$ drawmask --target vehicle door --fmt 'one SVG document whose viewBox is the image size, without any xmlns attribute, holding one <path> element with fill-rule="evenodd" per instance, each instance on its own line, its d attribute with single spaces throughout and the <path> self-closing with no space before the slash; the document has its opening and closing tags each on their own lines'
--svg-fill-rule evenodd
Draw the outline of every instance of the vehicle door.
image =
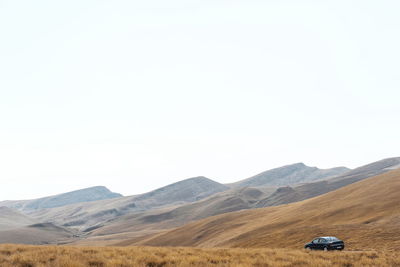
<svg viewBox="0 0 400 267">
<path fill-rule="evenodd" d="M 318 249 L 319 243 L 319 238 L 314 239 L 311 243 L 311 246 L 309 246 L 313 249 Z"/>
<path fill-rule="evenodd" d="M 319 238 L 318 245 L 318 249 L 322 249 L 320 250 L 325 249 L 323 248 L 327 245 L 328 241 L 327 240 L 323 238 Z"/>
</svg>

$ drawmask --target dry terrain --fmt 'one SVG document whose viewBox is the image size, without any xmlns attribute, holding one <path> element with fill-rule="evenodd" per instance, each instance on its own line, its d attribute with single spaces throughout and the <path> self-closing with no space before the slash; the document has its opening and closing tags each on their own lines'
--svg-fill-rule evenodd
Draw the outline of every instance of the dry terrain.
<svg viewBox="0 0 400 267">
<path fill-rule="evenodd" d="M 256 181 L 264 184 L 281 179 L 281 183 L 288 183 L 293 182 L 308 175 L 327 175 L 329 179 L 309 183 L 278 188 L 269 186 L 236 188 L 238 184 L 234 184 L 232 189 L 214 194 L 207 198 L 192 203 L 149 210 L 127 214 L 101 224 L 98 228 L 91 230 L 85 238 L 73 241 L 74 244 L 91 245 L 112 245 L 127 244 L 131 241 L 141 239 L 150 235 L 180 226 L 197 220 L 224 213 L 260 207 L 281 205 L 314 197 L 337 189 L 378 174 L 386 172 L 399 167 L 400 158 L 389 158 L 363 166 L 341 174 L 336 173 L 346 168 L 336 168 L 325 170 L 309 167 L 302 164 L 289 165 L 268 171 L 242 181 L 247 182 Z M 329 177 L 336 172 L 335 177 Z M 125 244 L 124 239 L 129 240 Z"/>
<path fill-rule="evenodd" d="M 303 244 L 305 239 L 309 239 L 317 235 L 336 235 L 345 239 L 351 247 L 356 248 L 358 241 L 371 241 L 364 237 L 379 238 L 376 246 L 381 244 L 388 249 L 397 245 L 399 239 L 397 211 L 386 202 L 388 197 L 373 194 L 385 194 L 385 187 L 391 187 L 392 181 L 386 181 L 377 187 L 377 192 L 370 193 L 369 183 L 360 184 L 365 185 L 364 196 L 351 194 L 342 202 L 342 197 L 328 194 L 312 200 L 266 209 L 255 209 L 255 213 L 244 210 L 267 206 L 275 206 L 311 198 L 349 185 L 365 179 L 400 167 L 400 158 L 391 158 L 375 162 L 341 174 L 335 173 L 339 170 L 345 172 L 345 168 L 322 170 L 299 164 L 289 165 L 265 172 L 243 181 L 248 182 L 255 181 L 263 186 L 251 187 L 237 187 L 237 185 L 223 185 L 204 177 L 197 177 L 184 180 L 141 195 L 121 197 L 102 187 L 95 187 L 29 201 L 4 201 L 0 203 L 10 207 L 0 207 L 0 243 L 46 244 L 67 244 L 84 246 L 91 245 L 146 245 L 195 246 L 210 247 L 217 246 L 240 247 L 288 247 L 279 242 L 289 236 L 296 241 L 291 243 L 291 248 L 297 248 Z M 306 180 L 309 174 L 319 181 L 303 184 L 291 184 Z M 362 221 L 347 219 L 349 214 L 358 212 Z M 265 186 L 269 183 L 275 183 L 277 178 L 281 184 L 290 184 L 283 187 Z M 371 200 L 376 205 L 383 204 L 375 208 L 375 212 L 367 213 L 375 207 L 365 206 Z M 398 202 L 397 195 L 388 195 Z M 178 228 L 189 223 L 195 223 L 183 228 Z M 91 199 L 103 199 L 95 201 L 85 202 Z M 225 214 L 220 217 L 211 217 L 219 214 Z M 241 210 L 239 213 L 228 213 Z M 222 230 L 217 227 L 227 228 Z"/>
<path fill-rule="evenodd" d="M 333 235 L 345 240 L 349 249 L 380 249 L 397 250 L 400 244 L 400 170 L 395 170 L 347 186 L 324 195 L 303 201 L 280 206 L 228 213 L 204 219 L 154 236 L 143 240 L 134 239 L 130 241 L 124 241 L 119 245 L 136 245 L 210 247 L 244 247 L 299 248 L 303 246 L 304 242 L 320 235 Z"/>
<path fill-rule="evenodd" d="M 150 267 L 173 266 L 272 266 L 276 267 L 285 266 L 318 266 L 322 267 L 341 266 L 365 267 L 370 266 L 400 266 L 400 254 L 382 251 L 346 252 L 309 252 L 301 250 L 281 249 L 244 249 L 234 248 L 228 249 L 224 248 L 212 249 L 186 248 L 133 247 L 77 247 L 43 246 L 0 245 L 0 267 L 42 267 L 46 266 L 69 267 L 114 267 L 143 266 Z"/>
</svg>

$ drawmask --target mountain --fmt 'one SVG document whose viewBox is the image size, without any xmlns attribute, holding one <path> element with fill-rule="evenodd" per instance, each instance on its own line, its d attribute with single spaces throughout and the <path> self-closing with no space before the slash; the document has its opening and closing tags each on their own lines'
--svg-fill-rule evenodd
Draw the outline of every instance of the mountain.
<svg viewBox="0 0 400 267">
<path fill-rule="evenodd" d="M 375 174 L 388 171 L 397 166 L 397 159 L 387 159 L 358 168 L 343 175 L 329 178 L 323 182 L 317 182 L 299 185 L 292 187 L 287 186 L 278 188 L 274 187 L 251 187 L 235 188 L 211 195 L 211 196 L 202 200 L 161 209 L 152 209 L 130 213 L 116 217 L 112 221 L 104 222 L 95 229 L 90 229 L 86 241 L 95 240 L 97 243 L 100 239 L 106 240 L 112 244 L 113 240 L 117 240 L 121 238 L 120 234 L 125 233 L 123 237 L 128 239 L 131 237 L 140 238 L 140 237 L 174 228 L 196 220 L 219 214 L 246 209 L 253 209 L 258 207 L 271 206 L 290 203 L 325 193 L 355 182 L 355 181 L 367 178 Z"/>
<path fill-rule="evenodd" d="M 395 158 L 391 158 L 378 161 L 355 169 L 333 178 L 315 182 L 292 186 L 293 187 L 287 186 L 276 189 L 276 192 L 259 201 L 255 206 L 256 208 L 263 207 L 272 206 L 290 203 L 303 200 L 327 193 L 350 184 L 364 179 L 373 176 L 395 169 L 400 168 L 400 157 Z"/>
<path fill-rule="evenodd" d="M 161 231 L 175 227 L 184 225 L 185 223 L 223 213 L 249 208 L 260 199 L 273 192 L 273 188 L 241 188 L 237 189 L 233 189 L 214 194 L 209 197 L 199 201 L 182 205 L 165 208 L 148 210 L 124 215 L 117 218 L 104 224 L 100 227 L 90 232 L 89 238 L 98 241 L 101 237 L 110 241 L 114 239 L 118 240 L 120 238 L 117 234 L 125 233 L 124 238 L 131 236 L 141 236 Z"/>
<path fill-rule="evenodd" d="M 56 208 L 39 210 L 29 213 L 33 218 L 55 223 L 61 225 L 76 228 L 86 232 L 102 226 L 110 221 L 129 213 L 141 212 L 152 209 L 170 207 L 198 201 L 216 193 L 229 189 L 228 187 L 205 177 L 194 177 L 160 188 L 144 194 L 126 197 L 83 203 L 79 203 Z"/>
<path fill-rule="evenodd" d="M 288 165 L 263 172 L 254 176 L 235 183 L 229 185 L 237 188 L 249 186 L 249 187 L 270 186 L 284 186 L 315 181 L 318 180 L 343 174 L 351 169 L 344 167 L 339 167 L 328 169 L 319 169 L 315 167 L 309 167 L 302 163 L 295 163 L 297 164 Z"/>
<path fill-rule="evenodd" d="M 166 186 L 144 194 L 135 197 L 136 201 L 146 202 L 152 206 L 160 206 L 160 204 L 166 203 L 189 202 L 193 202 L 204 198 L 218 192 L 224 191 L 228 189 L 228 187 L 205 177 L 200 176 L 183 180 Z"/>
<path fill-rule="evenodd" d="M 355 182 L 355 181 L 367 178 L 376 174 L 388 171 L 398 165 L 398 158 L 384 160 L 367 165 L 348 172 L 340 176 L 335 176 L 322 181 L 312 183 L 281 187 L 245 187 L 233 188 L 213 195 L 202 200 L 173 207 L 158 209 L 152 209 L 140 212 L 136 212 L 117 217 L 114 220 L 104 223 L 89 234 L 88 239 L 93 239 L 97 241 L 101 238 L 109 240 L 116 240 L 120 238 L 117 234 L 125 233 L 124 239 L 130 236 L 139 237 L 177 227 L 196 220 L 224 213 L 235 211 L 290 203 L 313 197 L 339 188 Z M 277 169 L 292 169 L 293 165 L 289 165 L 290 166 Z M 276 171 L 268 172 L 265 173 L 272 173 Z"/>
<path fill-rule="evenodd" d="M 342 167 L 324 170 L 307 166 L 301 163 L 282 167 L 271 170 L 231 185 L 224 185 L 202 176 L 186 179 L 143 194 L 124 197 L 113 193 L 103 187 L 89 188 L 49 197 L 34 200 L 12 201 L 0 202 L 1 205 L 17 208 L 32 221 L 29 225 L 41 222 L 50 223 L 67 231 L 63 238 L 49 238 L 45 240 L 33 239 L 37 242 L 71 242 L 85 245 L 102 244 L 126 244 L 135 243 L 168 230 L 202 219 L 221 214 L 228 214 L 235 211 L 281 205 L 308 199 L 337 189 L 378 174 L 386 172 L 400 167 L 400 158 L 391 158 L 370 164 L 338 175 L 334 175 L 338 170 L 345 171 Z M 279 184 L 276 180 L 285 181 L 291 184 L 283 186 L 265 186 L 266 183 Z M 26 230 L 27 224 L 22 224 L 19 232 L 36 232 L 44 229 Z M 86 201 L 103 195 L 111 197 L 105 199 Z M 303 182 L 308 179 L 317 180 L 309 183 L 299 183 L 300 176 Z M 248 182 L 255 182 L 258 186 L 247 186 Z M 80 238 L 70 238 L 70 231 Z M 71 200 L 77 203 L 68 204 Z M 239 187 L 240 182 L 245 185 Z"/>
<path fill-rule="evenodd" d="M 395 249 L 400 246 L 400 170 L 395 170 L 360 181 L 326 194 L 299 202 L 286 205 L 228 213 L 203 219 L 169 231 L 146 238 L 140 241 L 136 240 L 130 244 L 160 246 L 188 246 L 211 247 L 282 247 L 301 248 L 305 243 L 316 236 L 327 235 L 337 236 L 345 241 L 348 249 L 372 249 L 376 248 Z M 126 240 L 123 245 L 129 244 Z"/>
<path fill-rule="evenodd" d="M 0 206 L 5 206 L 20 210 L 25 212 L 29 212 L 42 209 L 60 207 L 76 203 L 87 202 L 106 199 L 117 198 L 123 196 L 120 194 L 111 192 L 110 190 L 103 186 L 98 186 L 69 192 L 52 196 L 36 199 L 30 200 L 10 201 L 6 201 L 0 202 Z"/>
</svg>

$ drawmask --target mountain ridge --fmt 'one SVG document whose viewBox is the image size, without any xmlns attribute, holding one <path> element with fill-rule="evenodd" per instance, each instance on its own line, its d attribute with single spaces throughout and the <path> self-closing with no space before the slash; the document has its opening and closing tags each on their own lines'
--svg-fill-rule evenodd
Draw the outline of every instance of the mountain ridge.
<svg viewBox="0 0 400 267">
<path fill-rule="evenodd" d="M 112 192 L 104 186 L 95 186 L 76 190 L 40 198 L 27 200 L 8 200 L 0 202 L 0 206 L 5 206 L 27 212 L 36 210 L 41 209 L 60 207 L 76 203 L 83 202 L 88 202 L 106 199 L 121 197 L 121 194 Z"/>
<path fill-rule="evenodd" d="M 308 166 L 301 162 L 283 166 L 265 171 L 253 176 L 240 181 L 229 184 L 230 186 L 235 187 L 242 187 L 247 186 L 251 187 L 268 186 L 284 186 L 308 182 L 314 181 L 325 178 L 330 177 L 336 176 L 344 173 L 350 171 L 350 169 L 346 167 L 336 167 L 328 169 L 320 169 L 316 167 L 312 167 Z"/>
</svg>

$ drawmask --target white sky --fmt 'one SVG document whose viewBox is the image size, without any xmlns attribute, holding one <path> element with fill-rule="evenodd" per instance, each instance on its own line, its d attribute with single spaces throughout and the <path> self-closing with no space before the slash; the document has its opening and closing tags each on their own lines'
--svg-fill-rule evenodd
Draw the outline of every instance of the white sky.
<svg viewBox="0 0 400 267">
<path fill-rule="evenodd" d="M 232 182 L 278 166 L 298 162 L 325 168 L 343 165 L 354 167 L 385 158 L 400 155 L 400 104 L 400 1 L 353 1 L 345 0 L 323 1 L 187 0 L 41 1 L 0 0 L 0 199 L 18 199 L 38 197 L 96 185 L 104 185 L 125 195 L 140 193 L 186 178 L 203 175 L 221 182 Z"/>
</svg>

